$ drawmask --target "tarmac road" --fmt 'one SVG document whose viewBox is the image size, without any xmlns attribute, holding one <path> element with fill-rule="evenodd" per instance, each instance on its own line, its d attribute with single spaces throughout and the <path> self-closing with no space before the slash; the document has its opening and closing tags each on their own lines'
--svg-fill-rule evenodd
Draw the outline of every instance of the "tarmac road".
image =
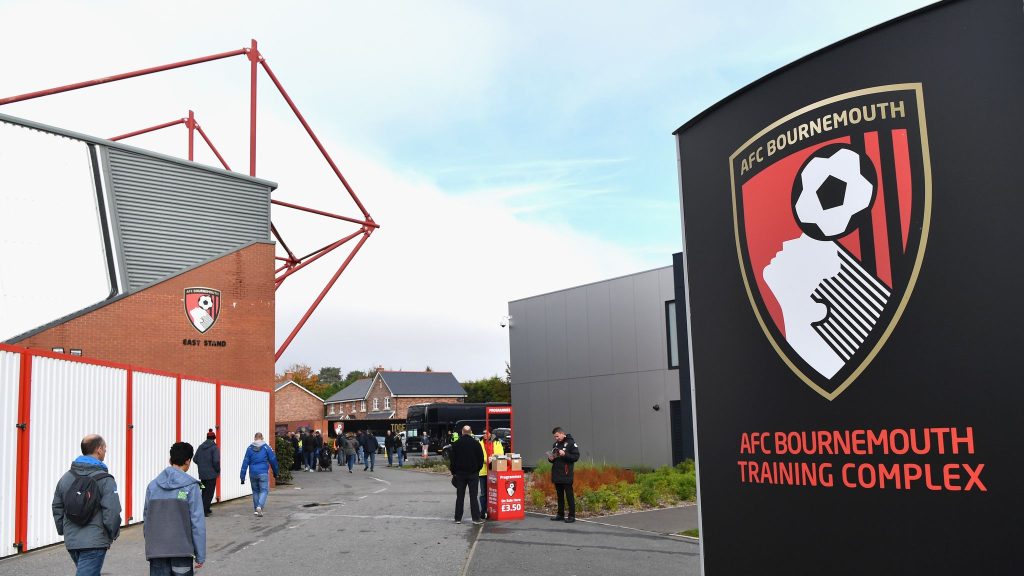
<svg viewBox="0 0 1024 576">
<path fill-rule="evenodd" d="M 490 522 L 481 527 L 469 523 L 468 503 L 463 525 L 453 524 L 454 491 L 447 476 L 386 468 L 386 458 L 373 474 L 357 466 L 354 473 L 335 467 L 333 472 L 295 472 L 295 484 L 271 491 L 263 518 L 253 516 L 250 498 L 214 505 L 214 514 L 207 519 L 207 563 L 197 576 L 317 575 L 346 573 L 423 576 L 484 576 L 550 574 L 569 576 L 580 574 L 699 574 L 698 548 L 694 542 L 634 530 L 579 521 L 571 526 L 530 515 L 522 522 Z M 49 576 L 75 573 L 65 547 L 57 545 L 0 561 L 0 575 Z M 126 527 L 107 555 L 103 575 L 147 575 L 142 526 Z M 228 475 L 222 481 L 238 481 Z"/>
</svg>

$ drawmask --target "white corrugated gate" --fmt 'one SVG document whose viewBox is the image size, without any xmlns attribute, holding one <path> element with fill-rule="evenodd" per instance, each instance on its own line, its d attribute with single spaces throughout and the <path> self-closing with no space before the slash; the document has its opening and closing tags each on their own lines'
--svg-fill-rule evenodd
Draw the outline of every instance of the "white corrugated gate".
<svg viewBox="0 0 1024 576">
<path fill-rule="evenodd" d="M 0 557 L 11 555 L 18 551 L 13 545 L 15 541 L 15 523 L 17 452 L 18 430 L 15 426 L 18 422 L 21 354 L 0 350 L 0 430 L 4 431 L 0 436 L 0 470 L 4 471 L 0 477 Z"/>
<path fill-rule="evenodd" d="M 204 441 L 207 430 L 216 426 L 220 406 L 222 467 L 221 501 L 251 495 L 251 487 L 234 481 L 254 432 L 261 431 L 273 443 L 269 412 L 270 392 L 136 370 L 132 367 L 0 345 L 0 430 L 0 504 L 0 557 L 36 548 L 60 542 L 52 518 L 51 507 L 54 488 L 73 460 L 81 455 L 79 440 L 89 434 L 100 434 L 108 444 L 105 463 L 117 482 L 124 524 L 142 522 L 147 484 L 168 465 L 168 450 L 178 437 L 197 446 Z M 19 441 L 22 437 L 27 440 L 28 460 L 19 459 Z M 16 426 L 25 416 L 19 411 L 28 408 L 26 432 L 18 432 Z M 22 363 L 32 368 L 25 376 L 21 373 Z M 217 386 L 221 386 L 222 403 L 217 402 Z M 127 406 L 131 383 L 131 408 Z M 132 445 L 128 454 L 129 433 Z"/>
<path fill-rule="evenodd" d="M 73 460 L 81 454 L 79 440 L 89 434 L 101 434 L 108 446 L 105 463 L 119 485 L 119 495 L 123 509 L 126 453 L 127 370 L 73 361 L 34 356 L 32 360 L 28 508 L 26 547 L 32 549 L 61 541 L 55 529 L 51 508 L 54 488 Z"/>
<path fill-rule="evenodd" d="M 180 441 L 190 443 L 194 449 L 205 441 L 207 431 L 216 426 L 216 384 L 200 381 L 182 379 L 181 384 L 181 436 Z M 198 479 L 198 467 L 192 466 L 188 473 Z"/>
<path fill-rule="evenodd" d="M 222 473 L 221 494 L 223 500 L 250 495 L 251 489 L 249 481 L 242 485 L 237 481 L 245 451 L 250 444 L 256 432 L 262 432 L 273 448 L 274 435 L 269 429 L 269 393 L 233 387 L 224 385 L 221 391 L 222 406 L 231 408 L 227 410 L 222 409 L 221 420 Z"/>
<path fill-rule="evenodd" d="M 149 483 L 160 472 L 168 466 L 170 446 L 176 441 L 176 410 L 172 408 L 176 405 L 176 377 L 158 375 L 141 372 L 133 372 L 132 418 L 133 422 L 133 506 L 131 523 L 141 522 L 143 518 L 143 510 L 146 489 Z"/>
</svg>

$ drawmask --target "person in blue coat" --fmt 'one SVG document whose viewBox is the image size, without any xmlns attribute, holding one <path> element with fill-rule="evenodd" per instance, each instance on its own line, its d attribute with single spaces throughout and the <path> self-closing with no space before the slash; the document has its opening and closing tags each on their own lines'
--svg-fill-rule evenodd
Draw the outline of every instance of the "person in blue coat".
<svg viewBox="0 0 1024 576">
<path fill-rule="evenodd" d="M 170 448 L 170 464 L 147 487 L 144 506 L 144 533 L 146 558 L 150 563 L 150 576 L 190 576 L 194 573 L 192 564 L 194 559 L 196 569 L 201 568 L 205 562 L 206 546 L 206 531 L 200 482 L 186 473 L 192 464 L 194 450 L 191 444 L 179 441 Z"/>
<path fill-rule="evenodd" d="M 241 466 L 240 477 L 241 483 L 244 484 L 246 472 L 248 470 L 251 484 L 254 509 L 254 516 L 262 517 L 269 490 L 269 474 L 271 470 L 276 481 L 280 472 L 275 453 L 264 441 L 262 433 L 258 432 L 254 435 L 254 441 L 246 450 Z"/>
</svg>

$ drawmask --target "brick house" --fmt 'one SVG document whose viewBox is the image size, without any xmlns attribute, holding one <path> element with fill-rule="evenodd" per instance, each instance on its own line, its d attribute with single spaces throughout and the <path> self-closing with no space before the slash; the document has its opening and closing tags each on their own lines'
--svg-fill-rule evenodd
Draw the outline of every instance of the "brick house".
<svg viewBox="0 0 1024 576">
<path fill-rule="evenodd" d="M 274 416 L 276 433 L 280 434 L 306 427 L 314 429 L 326 430 L 327 423 L 324 419 L 324 400 L 304 387 L 291 380 L 275 388 L 275 400 L 276 408 Z"/>
<path fill-rule="evenodd" d="M 332 437 L 335 432 L 335 423 L 343 423 L 345 430 L 370 429 L 381 431 L 403 424 L 406 418 L 408 407 L 415 404 L 434 403 L 459 403 L 465 400 L 466 392 L 451 372 L 410 372 L 381 370 L 372 377 L 358 380 L 325 401 L 325 415 Z"/>
</svg>

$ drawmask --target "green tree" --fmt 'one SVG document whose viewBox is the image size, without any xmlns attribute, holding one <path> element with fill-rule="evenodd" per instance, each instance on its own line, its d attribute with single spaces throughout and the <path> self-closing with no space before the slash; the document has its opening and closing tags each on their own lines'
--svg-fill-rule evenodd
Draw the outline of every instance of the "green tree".
<svg viewBox="0 0 1024 576">
<path fill-rule="evenodd" d="M 321 368 L 318 375 L 320 382 L 330 385 L 334 385 L 340 383 L 342 380 L 341 373 L 341 369 L 337 367 L 325 367 L 327 366 Z"/>
<path fill-rule="evenodd" d="M 496 402 L 511 403 L 511 397 L 510 387 L 507 381 L 497 375 L 483 380 L 462 382 L 462 386 L 466 390 L 467 396 L 465 400 L 467 403 Z"/>
</svg>

